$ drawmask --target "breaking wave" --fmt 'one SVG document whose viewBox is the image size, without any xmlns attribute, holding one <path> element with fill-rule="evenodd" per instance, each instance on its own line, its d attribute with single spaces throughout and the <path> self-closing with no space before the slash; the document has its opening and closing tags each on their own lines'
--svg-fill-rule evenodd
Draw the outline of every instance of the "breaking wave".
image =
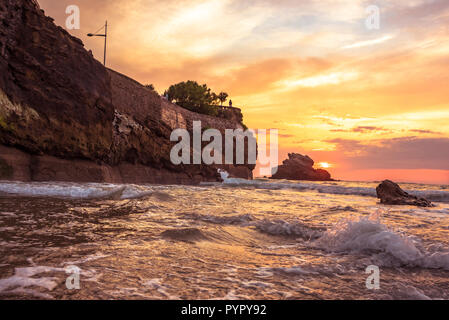
<svg viewBox="0 0 449 320">
<path fill-rule="evenodd" d="M 243 227 L 253 227 L 257 230 L 263 233 L 275 236 L 281 236 L 301 238 L 305 240 L 312 240 L 321 236 L 324 229 L 313 228 L 304 224 L 299 221 L 290 222 L 279 219 L 277 220 L 267 220 L 269 219 L 259 220 L 255 219 L 252 215 L 247 214 L 239 215 L 220 216 L 214 215 L 209 215 L 189 214 L 184 217 L 220 225 L 237 225 Z"/>
<path fill-rule="evenodd" d="M 14 182 L 2 181 L 0 184 L 0 192 L 8 194 L 24 196 L 58 197 L 80 199 L 88 199 L 109 198 L 118 200 L 123 199 L 132 199 L 145 197 L 153 195 L 158 198 L 154 188 L 148 185 L 122 184 L 94 183 L 39 182 Z M 349 186 L 336 183 L 319 183 L 303 182 L 283 180 L 276 180 L 260 179 L 248 180 L 236 178 L 230 178 L 226 171 L 219 170 L 224 185 L 228 187 L 251 187 L 259 189 L 274 190 L 279 190 L 288 189 L 302 191 L 314 191 L 318 193 L 342 195 L 353 195 L 371 197 L 376 197 L 376 192 L 375 187 L 361 186 Z M 435 202 L 449 202 L 449 191 L 437 190 L 405 190 L 411 194 L 428 199 Z M 171 201 L 166 196 L 163 201 Z"/>
<path fill-rule="evenodd" d="M 226 172 L 220 171 L 224 184 L 230 186 L 251 186 L 260 189 L 269 189 L 273 190 L 290 189 L 302 191 L 314 191 L 325 194 L 346 195 L 352 195 L 372 197 L 377 197 L 375 187 L 355 186 L 346 186 L 335 184 L 299 182 L 298 181 L 278 180 L 257 179 L 253 180 L 248 180 L 237 178 L 229 178 L 229 176 Z M 423 197 L 431 201 L 438 202 L 449 202 L 449 192 L 441 190 L 404 190 L 411 194 L 419 197 Z"/>
<path fill-rule="evenodd" d="M 388 266 L 402 266 L 449 270 L 449 248 L 425 249 L 419 240 L 399 233 L 391 230 L 386 226 L 380 222 L 378 217 L 374 216 L 364 217 L 355 220 L 347 220 L 339 223 L 334 227 L 325 232 L 321 237 L 314 242 L 314 246 L 329 252 L 342 253 L 352 253 L 370 255 L 379 265 Z"/>
<path fill-rule="evenodd" d="M 140 198 L 153 195 L 153 191 L 151 187 L 135 185 L 124 185 L 93 183 L 64 183 L 60 182 L 42 183 L 35 182 L 31 183 L 17 182 L 0 182 L 0 192 L 1 192 L 11 195 L 15 195 L 35 197 L 55 197 L 79 199 L 115 199 L 115 200 Z M 154 195 L 157 199 L 160 197 L 159 193 Z"/>
</svg>

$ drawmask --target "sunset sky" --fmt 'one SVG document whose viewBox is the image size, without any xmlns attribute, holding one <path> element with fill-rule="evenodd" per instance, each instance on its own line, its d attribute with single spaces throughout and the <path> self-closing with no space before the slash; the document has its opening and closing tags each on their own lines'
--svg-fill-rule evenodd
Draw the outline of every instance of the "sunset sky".
<svg viewBox="0 0 449 320">
<path fill-rule="evenodd" d="M 52 16 L 57 24 L 65 26 L 67 5 L 77 4 L 81 10 L 81 29 L 69 31 L 84 41 L 86 48 L 92 50 L 96 58 L 102 61 L 103 39 L 86 37 L 85 33 L 97 31 L 107 18 L 110 26 L 108 66 L 145 84 L 152 83 L 161 94 L 169 85 L 186 80 L 195 80 L 208 85 L 218 92 L 223 90 L 229 93 L 235 105 L 243 109 L 245 125 L 251 128 L 279 128 L 280 156 L 282 161 L 290 151 L 309 155 L 318 162 L 330 163 L 333 178 L 352 180 L 378 180 L 388 178 L 395 180 L 449 184 L 449 0 L 397 0 L 393 1 L 331 0 L 163 0 L 37 0 L 48 16 Z M 365 10 L 369 5 L 377 5 L 381 11 L 380 30 L 368 30 L 364 24 L 368 14 Z"/>
</svg>

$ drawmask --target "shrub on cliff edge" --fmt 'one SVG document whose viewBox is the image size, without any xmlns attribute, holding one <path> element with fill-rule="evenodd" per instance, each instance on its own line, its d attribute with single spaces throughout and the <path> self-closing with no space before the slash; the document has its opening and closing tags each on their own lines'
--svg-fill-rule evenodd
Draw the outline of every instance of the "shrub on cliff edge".
<svg viewBox="0 0 449 320">
<path fill-rule="evenodd" d="M 219 110 L 218 106 L 219 96 L 214 93 L 206 84 L 200 85 L 195 81 L 190 81 L 189 81 L 176 84 L 171 86 L 164 94 L 168 99 L 169 101 L 174 102 L 180 106 L 194 112 L 215 116 L 217 116 Z"/>
</svg>

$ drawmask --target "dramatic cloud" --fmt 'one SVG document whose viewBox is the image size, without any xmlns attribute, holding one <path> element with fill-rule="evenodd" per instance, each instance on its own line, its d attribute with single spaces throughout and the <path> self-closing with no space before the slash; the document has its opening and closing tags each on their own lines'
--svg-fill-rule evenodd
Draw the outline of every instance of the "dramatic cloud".
<svg viewBox="0 0 449 320">
<path fill-rule="evenodd" d="M 448 0 L 379 0 L 374 2 L 366 0 L 222 0 L 37 0 L 47 14 L 55 18 L 55 22 L 64 27 L 66 18 L 65 8 L 69 5 L 79 5 L 81 12 L 81 29 L 69 31 L 79 37 L 98 59 L 102 61 L 103 43 L 99 38 L 88 38 L 85 34 L 95 31 L 108 19 L 109 25 L 108 66 L 146 84 L 152 83 L 160 93 L 172 84 L 189 79 L 208 84 L 216 91 L 226 90 L 235 104 L 243 109 L 245 124 L 251 128 L 271 128 L 276 125 L 280 130 L 281 157 L 292 151 L 308 153 L 317 157 L 319 161 L 332 162 L 338 178 L 372 179 L 379 176 L 368 170 L 413 170 L 405 172 L 410 178 L 430 177 L 436 182 L 441 173 L 431 175 L 418 168 L 448 169 L 443 160 L 447 155 L 446 139 L 449 135 L 449 99 L 447 86 L 449 82 L 449 6 Z M 377 4 L 380 10 L 380 30 L 366 29 L 366 6 Z"/>
<path fill-rule="evenodd" d="M 370 40 L 362 41 L 349 45 L 344 46 L 343 49 L 348 49 L 357 48 L 379 44 L 394 38 L 393 36 L 389 35 L 379 38 Z"/>
<path fill-rule="evenodd" d="M 388 133 L 393 132 L 389 129 L 383 128 L 382 127 L 370 126 L 358 126 L 351 129 L 332 129 L 329 131 L 334 132 L 338 132 L 357 133 L 364 133 L 371 132 L 384 133 Z"/>
<path fill-rule="evenodd" d="M 338 148 L 344 155 L 348 162 L 357 169 L 426 169 L 449 170 L 449 138 L 429 138 L 403 137 L 405 138 L 389 139 L 377 141 L 375 145 L 371 144 L 365 144 L 360 141 L 355 140 L 335 139 L 326 142 L 337 144 Z"/>
<path fill-rule="evenodd" d="M 441 132 L 437 132 L 430 130 L 413 129 L 409 131 L 411 132 L 423 134 L 434 134 L 438 135 L 442 134 Z"/>
</svg>

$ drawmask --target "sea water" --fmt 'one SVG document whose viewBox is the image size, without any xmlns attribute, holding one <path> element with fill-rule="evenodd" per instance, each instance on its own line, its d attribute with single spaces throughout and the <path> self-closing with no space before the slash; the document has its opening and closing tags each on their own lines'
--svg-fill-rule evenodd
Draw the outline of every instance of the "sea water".
<svg viewBox="0 0 449 320">
<path fill-rule="evenodd" d="M 376 182 L 306 182 L 258 179 L 251 181 L 230 178 L 223 172 L 224 183 L 209 183 L 198 186 L 129 185 L 86 183 L 42 183 L 0 182 L 0 299 L 251 299 L 449 299 L 449 187 L 442 185 L 400 184 L 410 193 L 425 197 L 437 205 L 432 208 L 379 205 L 375 192 Z M 69 267 L 79 267 L 80 288 L 69 290 L 66 285 Z M 379 270 L 379 290 L 367 286 L 368 266 L 377 266 Z"/>
</svg>

